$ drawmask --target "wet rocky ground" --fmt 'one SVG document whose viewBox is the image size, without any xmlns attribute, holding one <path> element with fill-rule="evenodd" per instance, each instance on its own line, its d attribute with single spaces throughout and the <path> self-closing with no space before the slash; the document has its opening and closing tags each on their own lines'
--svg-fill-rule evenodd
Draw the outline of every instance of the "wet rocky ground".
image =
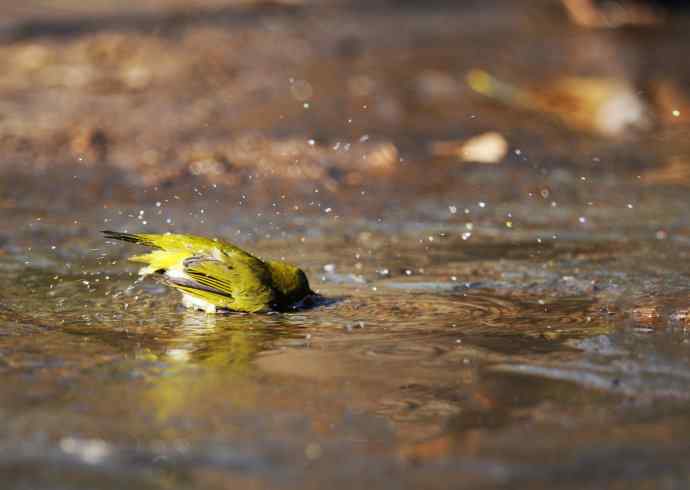
<svg viewBox="0 0 690 490">
<path fill-rule="evenodd" d="M 0 26 L 0 374 L 0 475 L 7 489 L 353 488 L 687 488 L 690 372 L 688 335 L 690 254 L 688 113 L 687 18 L 679 13 L 660 25 L 628 30 L 587 30 L 570 25 L 558 2 L 435 2 L 432 9 L 408 2 L 203 2 L 193 8 L 182 2 L 94 2 L 88 7 L 66 0 L 56 3 L 8 2 Z M 288 260 L 302 266 L 323 298 L 312 308 L 285 314 L 211 316 L 181 309 L 177 295 L 152 282 L 136 280 L 136 267 L 125 260 L 136 247 L 103 241 L 98 231 L 103 228 L 133 231 L 173 231 L 223 236 L 260 255 Z M 643 110 L 615 135 L 583 95 L 602 88 Z M 508 146 L 494 164 L 467 160 L 461 142 L 488 131 L 498 132 Z M 466 83 L 467 73 L 478 68 L 533 95 L 529 98 L 486 97 Z M 563 96 L 564 76 L 579 88 Z M 594 86 L 583 78 L 617 81 Z"/>
</svg>

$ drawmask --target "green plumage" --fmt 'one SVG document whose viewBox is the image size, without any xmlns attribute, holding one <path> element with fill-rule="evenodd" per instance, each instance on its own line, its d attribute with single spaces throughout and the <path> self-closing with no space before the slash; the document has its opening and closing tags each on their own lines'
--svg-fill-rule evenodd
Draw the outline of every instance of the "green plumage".
<svg viewBox="0 0 690 490">
<path fill-rule="evenodd" d="M 264 261 L 228 242 L 215 238 L 211 239 L 199 236 L 178 234 L 133 234 L 104 231 L 105 237 L 139 244 L 156 249 L 148 254 L 133 256 L 129 260 L 146 264 L 140 271 L 141 275 L 153 275 L 172 287 L 183 293 L 183 303 L 187 306 L 214 312 L 221 310 L 255 312 L 273 309 L 286 310 L 312 293 L 306 276 L 301 269 L 281 261 L 268 260 Z"/>
</svg>

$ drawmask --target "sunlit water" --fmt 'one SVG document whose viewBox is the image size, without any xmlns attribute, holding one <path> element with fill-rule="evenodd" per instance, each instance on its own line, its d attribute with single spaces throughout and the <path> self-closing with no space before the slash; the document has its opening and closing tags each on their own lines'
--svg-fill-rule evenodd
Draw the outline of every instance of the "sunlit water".
<svg viewBox="0 0 690 490">
<path fill-rule="evenodd" d="M 521 4 L 426 11 L 407 2 L 400 9 L 286 10 L 204 10 L 189 16 L 105 15 L 71 21 L 74 5 L 55 12 L 54 38 L 40 38 L 41 22 L 0 24 L 8 76 L 2 80 L 0 215 L 0 483 L 1 489 L 58 489 L 451 488 L 687 488 L 690 420 L 689 314 L 690 240 L 687 127 L 609 139 L 567 130 L 552 119 L 512 111 L 474 96 L 462 81 L 468 69 L 479 67 L 516 80 L 541 83 L 550 75 L 591 73 L 637 79 L 688 78 L 687 49 L 673 35 L 689 31 L 683 24 L 639 38 L 624 31 L 587 31 L 558 24 L 538 7 L 528 17 Z M 310 308 L 283 314 L 212 316 L 180 308 L 178 295 L 153 282 L 137 280 L 136 267 L 125 260 L 137 247 L 103 241 L 100 229 L 192 232 L 225 237 L 261 256 L 283 258 L 303 267 L 321 296 Z M 510 141 L 510 152 L 500 165 L 467 164 L 430 156 L 429 142 L 467 137 L 486 130 L 498 130 Z M 263 164 L 215 161 L 220 178 L 182 169 L 179 158 L 197 144 L 221 151 L 238 133 L 258 131 L 275 146 L 249 154 Z M 342 156 L 345 146 L 370 139 L 395 144 L 378 156 L 393 168 L 387 173 Z M 322 151 L 305 164 L 284 159 L 285 139 Z M 100 123 L 106 133 L 105 143 L 74 136 L 75 127 Z M 21 6 L 12 15 L 32 17 L 31 6 Z M 126 32 L 114 41 L 98 30 Z M 138 53 L 138 66 L 129 66 L 130 51 Z"/>
<path fill-rule="evenodd" d="M 16 487 L 54 488 L 55 480 L 68 487 L 119 488 L 124 477 L 136 488 L 182 488 L 231 484 L 318 488 L 326 481 L 345 486 L 353 480 L 403 487 L 457 479 L 491 487 L 528 480 L 535 487 L 578 474 L 572 484 L 635 479 L 642 464 L 651 481 L 669 474 L 685 479 L 687 448 L 678 435 L 687 430 L 687 401 L 690 387 L 682 283 L 670 272 L 673 247 L 652 253 L 654 243 L 639 241 L 634 245 L 583 235 L 549 244 L 538 239 L 543 230 L 512 237 L 509 232 L 462 240 L 462 226 L 419 225 L 420 233 L 382 233 L 374 220 L 367 233 L 350 240 L 347 223 L 331 227 L 328 236 L 304 240 L 297 234 L 248 246 L 261 255 L 283 256 L 304 266 L 322 297 L 312 308 L 284 314 L 213 316 L 180 308 L 178 295 L 153 282 L 136 280 L 136 269 L 123 260 L 133 247 L 103 242 L 95 232 L 61 239 L 58 247 L 38 238 L 29 252 L 10 238 L 0 265 L 0 370 L 3 376 L 0 403 L 4 420 L 2 465 Z M 668 271 L 664 297 L 649 294 L 663 278 L 659 271 Z M 647 267 L 629 266 L 645 255 Z"/>
</svg>

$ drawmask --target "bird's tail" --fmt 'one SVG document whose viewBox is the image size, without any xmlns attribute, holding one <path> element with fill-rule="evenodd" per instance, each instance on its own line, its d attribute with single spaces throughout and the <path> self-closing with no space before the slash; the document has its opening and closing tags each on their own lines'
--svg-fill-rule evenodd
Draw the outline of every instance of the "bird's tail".
<svg viewBox="0 0 690 490">
<path fill-rule="evenodd" d="M 143 245 L 155 248 L 161 248 L 152 241 L 145 235 L 141 235 L 126 233 L 118 232 L 107 230 L 102 230 L 102 232 L 107 239 L 112 239 L 124 241 Z"/>
</svg>

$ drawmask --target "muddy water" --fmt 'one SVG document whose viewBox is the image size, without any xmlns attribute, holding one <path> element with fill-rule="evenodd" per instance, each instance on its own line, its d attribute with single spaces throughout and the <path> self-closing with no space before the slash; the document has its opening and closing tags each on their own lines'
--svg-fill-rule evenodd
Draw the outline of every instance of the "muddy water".
<svg viewBox="0 0 690 490">
<path fill-rule="evenodd" d="M 0 84 L 0 453 L 2 489 L 375 488 L 687 488 L 690 370 L 688 363 L 690 245 L 687 121 L 664 125 L 614 138 L 579 132 L 537 113 L 522 113 L 476 97 L 463 82 L 467 70 L 478 66 L 517 83 L 544 83 L 552 75 L 618 76 L 642 86 L 687 78 L 687 19 L 679 17 L 662 29 L 640 33 L 575 30 L 548 1 L 521 8 L 485 1 L 481 10 L 435 2 L 439 9 L 347 6 L 228 7 L 211 0 L 199 13 L 177 12 L 178 2 L 119 6 L 106 1 L 83 11 L 71 1 L 52 13 L 41 4 L 16 5 L 0 25 L 0 58 L 9 69 Z M 261 256 L 283 258 L 303 266 L 321 297 L 308 308 L 284 314 L 212 316 L 182 309 L 177 294 L 138 277 L 126 259 L 137 247 L 103 241 L 99 229 L 173 231 L 223 236 Z M 493 129 L 508 137 L 511 152 L 499 165 L 481 165 L 432 156 L 429 143 L 462 138 Z"/>
<path fill-rule="evenodd" d="M 123 259 L 133 248 L 104 242 L 93 231 L 105 220 L 124 220 L 117 224 L 128 228 L 139 222 L 139 209 L 121 208 L 82 214 L 78 232 L 72 223 L 41 217 L 41 209 L 7 217 L 20 233 L 7 233 L 1 262 L 0 349 L 2 426 L 2 470 L 11 488 L 121 488 L 124 480 L 132 488 L 247 487 L 320 488 L 326 483 L 345 488 L 355 484 L 391 488 L 447 488 L 449 481 L 490 488 L 519 485 L 577 488 L 667 482 L 673 487 L 688 478 L 686 432 L 690 373 L 687 362 L 685 267 L 676 258 L 685 253 L 685 241 L 653 238 L 623 239 L 612 234 L 570 231 L 566 238 L 545 239 L 553 230 L 506 231 L 487 223 L 463 240 L 467 226 L 444 221 L 420 223 L 392 232 L 384 219 L 357 222 L 321 221 L 318 236 L 302 235 L 300 220 L 237 222 L 237 241 L 266 256 L 283 257 L 303 265 L 323 298 L 309 309 L 284 314 L 211 316 L 181 309 L 177 295 L 154 283 L 136 281 L 135 269 Z M 192 230 L 206 226 L 179 209 L 166 209 Z M 143 209 L 155 217 L 156 205 Z"/>
</svg>

